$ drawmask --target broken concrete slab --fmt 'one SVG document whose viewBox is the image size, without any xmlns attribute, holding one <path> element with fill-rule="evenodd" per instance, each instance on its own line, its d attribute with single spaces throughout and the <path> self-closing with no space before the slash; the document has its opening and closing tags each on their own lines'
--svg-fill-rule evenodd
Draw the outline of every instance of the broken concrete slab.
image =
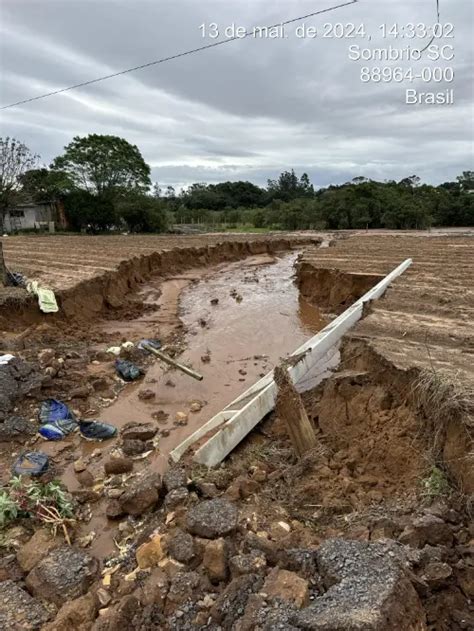
<svg viewBox="0 0 474 631">
<path fill-rule="evenodd" d="M 316 553 L 318 567 L 327 591 L 323 596 L 316 598 L 312 604 L 294 616 L 291 621 L 301 629 L 324 631 L 396 631 L 424 631 L 426 627 L 425 614 L 417 594 L 400 563 L 396 560 L 394 552 L 382 544 L 338 539 L 329 539 L 320 546 Z"/>
<path fill-rule="evenodd" d="M 212 539 L 217 537 L 226 535 L 233 531 L 237 526 L 238 512 L 236 506 L 227 500 L 220 498 L 206 500 L 188 510 L 187 519 L 187 528 L 193 534 L 203 537 Z"/>
<path fill-rule="evenodd" d="M 50 614 L 39 601 L 34 598 L 26 591 L 22 589 L 13 580 L 7 580 L 0 583 L 0 629 L 20 631 L 21 630 L 34 630 L 39 629 L 50 619 Z"/>
</svg>

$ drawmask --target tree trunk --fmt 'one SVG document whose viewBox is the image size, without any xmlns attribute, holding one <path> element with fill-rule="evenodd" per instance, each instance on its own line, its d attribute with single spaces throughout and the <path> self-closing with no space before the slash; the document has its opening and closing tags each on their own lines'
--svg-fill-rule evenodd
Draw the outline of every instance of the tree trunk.
<svg viewBox="0 0 474 631">
<path fill-rule="evenodd" d="M 5 286 L 9 285 L 8 280 L 7 272 L 4 260 L 3 251 L 3 245 L 1 241 L 0 242 L 0 285 Z"/>
<path fill-rule="evenodd" d="M 302 456 L 308 451 L 317 446 L 317 438 L 315 434 L 314 429 L 307 415 L 300 396 L 290 379 L 286 366 L 274 368 L 274 379 L 278 387 L 278 392 L 276 404 L 276 412 L 279 418 L 283 420 L 287 428 L 291 440 L 298 457 Z"/>
</svg>

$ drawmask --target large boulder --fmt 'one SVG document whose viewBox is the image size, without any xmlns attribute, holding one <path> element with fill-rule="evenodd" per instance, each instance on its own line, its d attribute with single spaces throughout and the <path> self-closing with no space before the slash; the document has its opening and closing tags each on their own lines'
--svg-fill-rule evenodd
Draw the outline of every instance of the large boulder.
<svg viewBox="0 0 474 631">
<path fill-rule="evenodd" d="M 0 582 L 0 629 L 15 631 L 40 629 L 49 619 L 50 615 L 41 603 L 11 580 Z"/>
<path fill-rule="evenodd" d="M 322 631 L 396 631 L 422 631 L 426 629 L 425 614 L 417 594 L 400 563 L 396 559 L 394 553 L 382 544 L 338 539 L 331 539 L 324 542 L 316 552 L 318 568 L 327 589 L 326 593 L 314 600 L 312 604 L 293 616 L 292 621 L 298 628 Z"/>
<path fill-rule="evenodd" d="M 222 498 L 218 498 L 204 501 L 198 504 L 189 510 L 187 514 L 187 528 L 191 533 L 202 537 L 211 539 L 226 535 L 232 532 L 236 528 L 238 519 L 238 511 L 234 504 L 227 500 Z"/>
<path fill-rule="evenodd" d="M 45 558 L 36 565 L 26 578 L 26 584 L 29 590 L 36 596 L 51 602 L 59 606 L 69 600 L 77 598 L 85 594 L 90 586 L 97 577 L 99 569 L 99 564 L 97 560 L 84 551 L 67 546 L 63 546 L 54 550 Z"/>
</svg>

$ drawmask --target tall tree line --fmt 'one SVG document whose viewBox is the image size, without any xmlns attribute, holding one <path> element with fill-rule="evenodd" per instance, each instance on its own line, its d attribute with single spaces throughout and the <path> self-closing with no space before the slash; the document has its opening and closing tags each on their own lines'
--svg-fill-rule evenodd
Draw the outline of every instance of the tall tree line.
<svg viewBox="0 0 474 631">
<path fill-rule="evenodd" d="M 172 186 L 163 187 L 151 182 L 150 169 L 137 147 L 116 136 L 91 134 L 85 137 L 75 137 L 49 167 L 38 166 L 39 160 L 23 143 L 11 138 L 0 138 L 0 221 L 10 208 L 23 201 L 54 202 L 64 205 L 70 229 L 98 231 L 125 229 L 136 232 L 163 232 L 173 223 L 199 223 L 215 226 L 244 224 L 262 229 L 358 229 L 362 228 L 423 229 L 432 226 L 474 226 L 474 171 L 465 171 L 453 181 L 436 186 L 424 184 L 414 175 L 402 179 L 379 182 L 359 176 L 344 184 L 315 189 L 306 172 L 298 176 L 293 169 L 283 171 L 276 180 L 268 179 L 266 188 L 247 181 L 230 181 L 214 184 L 196 183 L 177 193 Z"/>
</svg>

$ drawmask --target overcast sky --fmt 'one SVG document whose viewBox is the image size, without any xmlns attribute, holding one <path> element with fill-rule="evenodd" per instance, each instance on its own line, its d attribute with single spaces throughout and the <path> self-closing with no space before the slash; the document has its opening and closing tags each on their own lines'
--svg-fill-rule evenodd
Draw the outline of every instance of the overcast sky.
<svg viewBox="0 0 474 631">
<path fill-rule="evenodd" d="M 326 22 L 363 23 L 373 39 L 297 38 L 294 25 L 287 27 L 287 38 L 267 39 L 248 38 L 90 86 L 0 112 L 0 134 L 20 138 L 48 164 L 74 136 L 92 133 L 120 135 L 138 146 L 152 169 L 152 180 L 178 187 L 198 181 L 250 180 L 262 185 L 288 167 L 307 172 L 316 186 L 340 183 L 359 175 L 380 179 L 397 179 L 416 173 L 425 181 L 436 183 L 455 178 L 462 170 L 473 168 L 472 83 L 473 0 L 440 0 L 441 22 L 453 22 L 454 38 L 439 43 L 454 45 L 454 62 L 438 64 L 428 61 L 394 63 L 419 70 L 422 66 L 453 65 L 456 75 L 454 83 L 362 83 L 359 74 L 362 63 L 348 59 L 348 46 L 355 44 L 363 47 L 421 47 L 428 40 L 380 39 L 379 24 L 435 23 L 435 0 L 361 0 L 355 4 L 306 20 L 306 25 L 321 28 Z M 261 0 L 0 0 L 0 104 L 3 105 L 217 41 L 201 35 L 200 24 L 216 22 L 221 29 L 232 24 L 247 27 L 269 25 L 339 3 L 328 0 L 294 0 L 284 2 Z M 405 105 L 406 87 L 427 91 L 454 88 L 455 105 Z"/>
</svg>

